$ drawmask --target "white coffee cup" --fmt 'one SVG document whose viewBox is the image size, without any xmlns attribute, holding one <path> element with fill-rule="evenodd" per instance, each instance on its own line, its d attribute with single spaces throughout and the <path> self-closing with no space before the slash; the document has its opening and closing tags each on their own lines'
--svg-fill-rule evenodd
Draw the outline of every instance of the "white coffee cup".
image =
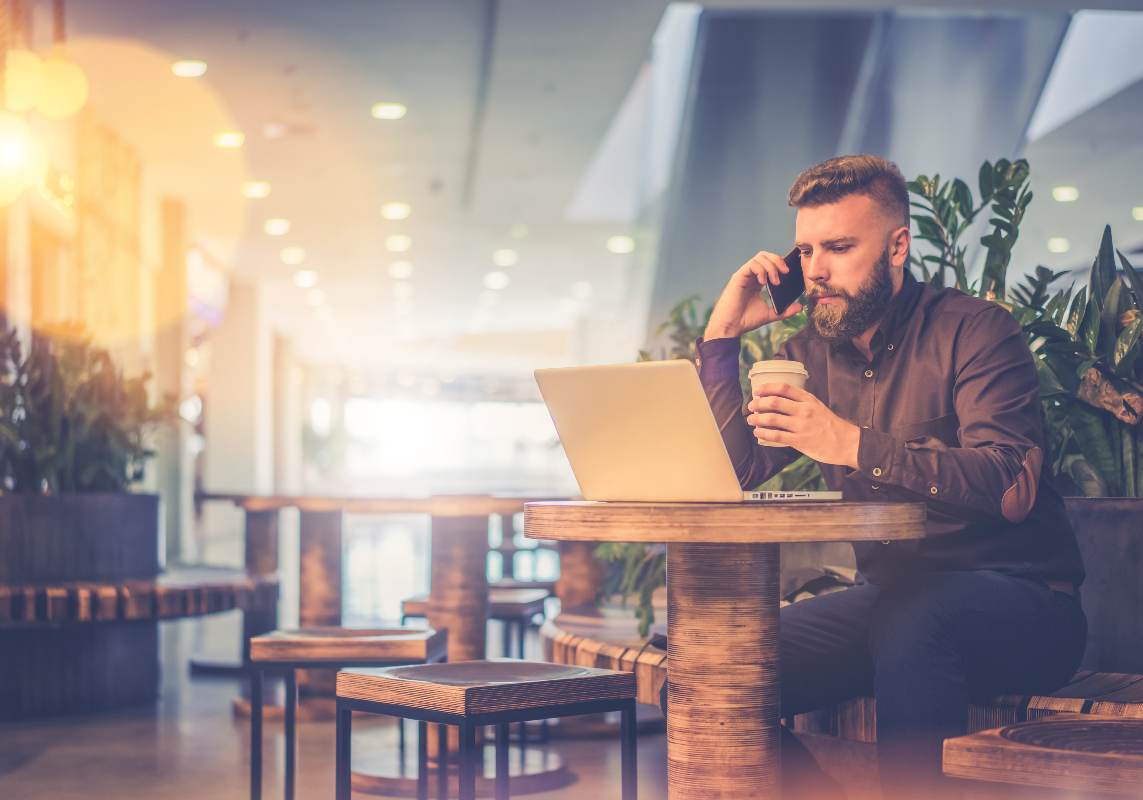
<svg viewBox="0 0 1143 800">
<path fill-rule="evenodd" d="M 800 362 L 782 359 L 755 362 L 749 372 L 752 394 L 756 393 L 761 385 L 768 383 L 780 383 L 804 389 L 808 377 L 808 373 L 804 365 Z M 780 447 L 785 446 L 778 443 L 759 441 L 763 446 Z"/>
</svg>

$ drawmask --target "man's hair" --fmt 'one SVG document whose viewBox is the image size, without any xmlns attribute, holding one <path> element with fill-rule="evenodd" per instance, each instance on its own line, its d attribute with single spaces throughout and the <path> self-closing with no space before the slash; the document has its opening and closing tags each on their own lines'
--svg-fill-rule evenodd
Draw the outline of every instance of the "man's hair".
<svg viewBox="0 0 1143 800">
<path fill-rule="evenodd" d="M 865 155 L 849 155 L 829 159 L 805 170 L 796 178 L 789 192 L 789 205 L 796 208 L 818 206 L 833 203 L 851 195 L 864 195 L 869 197 L 892 218 L 898 219 L 904 227 L 910 224 L 908 191 L 904 177 L 896 164 L 880 157 Z"/>
</svg>

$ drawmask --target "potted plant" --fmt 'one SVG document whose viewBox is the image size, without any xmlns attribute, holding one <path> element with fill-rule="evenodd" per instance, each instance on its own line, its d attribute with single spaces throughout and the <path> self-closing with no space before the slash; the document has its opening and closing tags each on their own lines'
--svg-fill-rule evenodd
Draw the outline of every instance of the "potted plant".
<svg viewBox="0 0 1143 800">
<path fill-rule="evenodd" d="M 152 407 L 146 392 L 147 375 L 126 379 L 105 349 L 97 348 L 79 326 L 70 325 L 32 332 L 25 348 L 15 329 L 0 323 L 0 553 L 0 583 L 21 584 L 74 581 L 117 581 L 154 578 L 160 571 L 159 496 L 128 493 L 129 488 L 143 478 L 143 465 L 153 454 L 144 440 L 149 426 L 170 415 L 169 409 Z"/>
</svg>

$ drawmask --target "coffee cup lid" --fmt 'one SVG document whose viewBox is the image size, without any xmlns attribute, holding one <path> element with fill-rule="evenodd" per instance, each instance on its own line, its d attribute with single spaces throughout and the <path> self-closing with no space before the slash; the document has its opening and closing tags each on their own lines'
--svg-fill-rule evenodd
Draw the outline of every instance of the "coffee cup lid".
<svg viewBox="0 0 1143 800">
<path fill-rule="evenodd" d="M 795 361 L 779 359 L 755 362 L 749 373 L 752 376 L 756 374 L 773 373 L 792 373 L 804 375 L 808 377 L 808 373 L 803 364 Z"/>
</svg>

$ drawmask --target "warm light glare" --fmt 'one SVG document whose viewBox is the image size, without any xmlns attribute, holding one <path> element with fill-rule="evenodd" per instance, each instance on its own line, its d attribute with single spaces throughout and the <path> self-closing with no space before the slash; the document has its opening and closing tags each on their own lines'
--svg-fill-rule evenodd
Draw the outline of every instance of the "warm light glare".
<svg viewBox="0 0 1143 800">
<path fill-rule="evenodd" d="M 1060 254 L 1067 253 L 1070 249 L 1070 243 L 1068 239 L 1063 237 L 1053 237 L 1048 240 L 1047 246 L 1049 251 L 1053 253 Z"/>
<path fill-rule="evenodd" d="M 295 246 L 291 246 L 281 250 L 280 255 L 281 260 L 284 264 L 294 266 L 302 264 L 305 259 L 305 252 L 303 248 Z"/>
<path fill-rule="evenodd" d="M 182 60 L 172 63 L 172 72 L 175 76 L 183 78 L 195 78 L 202 77 L 207 72 L 207 65 L 204 61 L 198 60 Z"/>
<path fill-rule="evenodd" d="M 382 215 L 385 219 L 397 221 L 407 219 L 411 213 L 411 209 L 408 203 L 395 201 L 383 204 L 381 210 Z"/>
<path fill-rule="evenodd" d="M 1062 185 L 1053 187 L 1052 192 L 1053 199 L 1060 203 L 1074 202 L 1078 199 L 1079 195 L 1078 189 L 1074 186 Z"/>
<path fill-rule="evenodd" d="M 505 248 L 494 251 L 492 258 L 493 263 L 497 266 L 506 268 L 511 267 L 517 264 L 519 259 L 517 251 Z"/>
<path fill-rule="evenodd" d="M 407 109 L 403 104 L 394 102 L 379 102 L 372 106 L 371 113 L 374 118 L 381 120 L 398 120 L 403 118 L 407 114 Z"/>
<path fill-rule="evenodd" d="M 250 181 L 243 184 L 243 195 L 249 199 L 263 199 L 269 196 L 271 192 L 271 186 L 268 182 L 262 181 Z"/>
<path fill-rule="evenodd" d="M 33 136 L 26 122 L 20 117 L 10 113 L 0 112 L 0 205 L 5 205 L 14 201 L 29 187 L 39 182 L 47 171 L 47 155 L 43 147 Z"/>
<path fill-rule="evenodd" d="M 38 54 L 27 50 L 11 50 L 7 53 L 4 77 L 4 103 L 8 110 L 19 112 L 29 111 L 36 106 L 40 96 L 42 81 L 42 59 Z"/>
<path fill-rule="evenodd" d="M 41 82 L 37 110 L 46 117 L 53 119 L 62 119 L 73 116 L 81 110 L 87 101 L 89 90 L 88 80 L 83 70 L 77 65 L 61 57 L 50 57 L 43 60 L 41 70 Z"/>
<path fill-rule="evenodd" d="M 294 283 L 298 288 L 307 289 L 315 287 L 318 282 L 318 273 L 313 270 L 298 270 L 294 275 Z"/>
<path fill-rule="evenodd" d="M 609 252 L 616 254 L 628 254 L 634 251 L 635 247 L 635 242 L 631 237 L 624 235 L 617 235 L 609 238 L 606 245 Z"/>
<path fill-rule="evenodd" d="M 246 138 L 243 133 L 238 131 L 224 131 L 216 134 L 214 138 L 214 143 L 217 147 L 225 149 L 237 149 L 242 147 Z"/>
<path fill-rule="evenodd" d="M 510 283 L 510 278 L 506 273 L 499 271 L 494 271 L 486 274 L 483 280 L 483 284 L 487 289 L 497 291 L 502 290 L 508 287 Z"/>
<path fill-rule="evenodd" d="M 287 219 L 281 218 L 272 218 L 266 220 L 264 224 L 264 232 L 270 236 L 283 236 L 289 233 L 290 229 L 290 223 Z"/>
<path fill-rule="evenodd" d="M 410 250 L 412 246 L 412 240 L 410 236 L 403 234 L 393 234 L 385 238 L 385 246 L 388 251 L 393 252 L 406 252 Z"/>
<path fill-rule="evenodd" d="M 389 274 L 393 279 L 403 280 L 409 278 L 413 274 L 414 268 L 412 262 L 402 260 L 392 262 L 389 266 Z"/>
</svg>

